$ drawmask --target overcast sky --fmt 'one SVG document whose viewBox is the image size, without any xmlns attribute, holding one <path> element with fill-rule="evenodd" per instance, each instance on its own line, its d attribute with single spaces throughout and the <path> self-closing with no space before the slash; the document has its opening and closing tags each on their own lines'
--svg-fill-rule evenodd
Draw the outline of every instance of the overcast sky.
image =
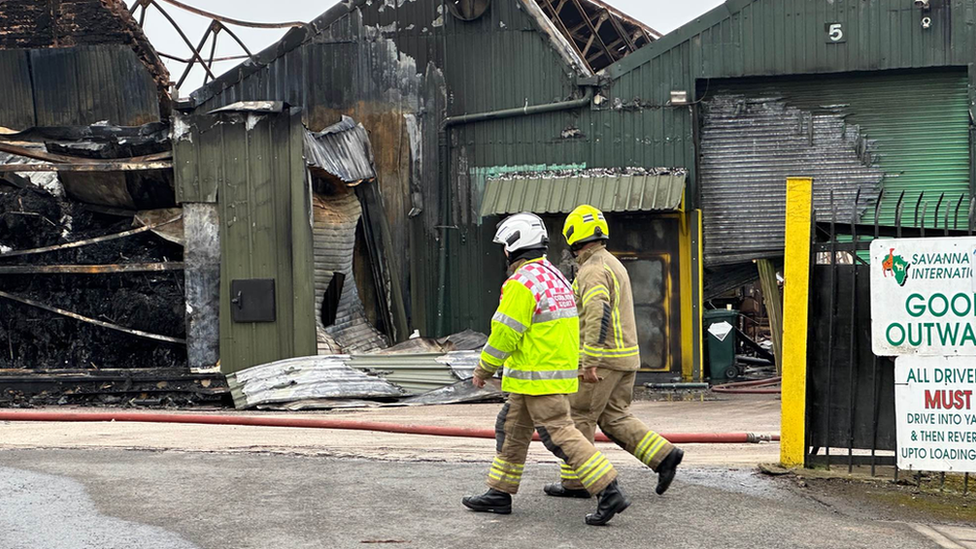
<svg viewBox="0 0 976 549">
<path fill-rule="evenodd" d="M 242 20 L 268 22 L 309 21 L 325 11 L 336 2 L 332 0 L 194 0 L 180 0 L 184 3 L 218 14 Z M 721 4 L 724 0 L 603 0 L 663 33 L 667 33 L 698 16 Z M 161 14 L 150 8 L 145 25 L 147 34 L 158 51 L 184 58 L 189 57 L 191 50 Z M 165 9 L 179 24 L 195 47 L 206 30 L 209 20 L 161 2 Z M 238 27 L 231 27 L 254 53 L 278 40 L 284 32 L 283 30 L 261 30 Z M 244 53 L 229 36 L 222 35 L 218 41 L 217 57 L 238 55 Z M 202 85 L 204 73 L 197 67 L 180 90 L 185 94 Z M 180 78 L 185 66 L 179 62 L 166 60 L 174 82 Z M 241 61 L 229 61 L 215 64 L 214 73 L 218 75 L 228 70 Z M 209 55 L 209 41 L 205 50 L 205 57 Z M 126 0 L 129 6 L 136 0 Z"/>
</svg>

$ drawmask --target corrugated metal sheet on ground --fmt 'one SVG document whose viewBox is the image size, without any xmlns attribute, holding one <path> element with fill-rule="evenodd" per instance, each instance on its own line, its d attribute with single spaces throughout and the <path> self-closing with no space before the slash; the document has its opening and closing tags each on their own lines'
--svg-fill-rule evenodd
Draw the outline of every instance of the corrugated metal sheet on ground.
<svg viewBox="0 0 976 549">
<path fill-rule="evenodd" d="M 405 355 L 381 355 L 377 354 L 361 355 L 353 355 L 350 365 L 358 369 L 372 373 L 400 387 L 410 394 L 420 394 L 449 385 L 469 377 L 468 370 L 473 371 L 472 360 L 476 366 L 479 353 L 473 350 L 453 353 L 443 354 L 436 353 Z"/>
<path fill-rule="evenodd" d="M 305 136 L 305 152 L 307 165 L 331 174 L 351 186 L 357 185 L 363 181 L 376 178 L 373 155 L 368 134 L 362 124 L 356 124 L 351 117 L 343 115 L 340 122 L 318 133 L 307 132 Z"/>
<path fill-rule="evenodd" d="M 603 171 L 588 171 L 579 174 L 549 176 L 545 174 L 533 173 L 523 175 L 509 174 L 503 177 L 487 180 L 481 210 L 481 216 L 499 215 L 530 211 L 540 214 L 549 213 L 568 213 L 581 204 L 589 204 L 608 212 L 661 211 L 676 210 L 681 205 L 686 177 L 684 173 L 650 174 L 644 175 L 608 174 Z"/>
<path fill-rule="evenodd" d="M 409 406 L 434 405 L 481 402 L 496 400 L 501 400 L 504 396 L 500 388 L 500 384 L 495 380 L 491 380 L 482 388 L 474 387 L 469 378 L 425 393 L 404 399 L 395 403 L 387 404 L 385 406 Z"/>
<path fill-rule="evenodd" d="M 473 377 L 473 373 L 477 366 L 480 360 L 480 350 L 478 351 L 461 351 L 448 353 L 436 360 L 440 363 L 446 364 L 450 367 L 455 375 L 460 379 L 465 380 Z"/>
<path fill-rule="evenodd" d="M 819 220 L 831 220 L 830 193 L 833 189 L 836 221 L 849 224 L 854 213 L 854 197 L 861 191 L 856 214 L 859 219 L 873 224 L 874 206 L 882 187 L 888 197 L 882 204 L 879 218 L 882 224 L 893 225 L 898 193 L 906 191 L 906 200 L 913 205 L 921 191 L 930 197 L 926 225 L 934 225 L 935 203 L 943 192 L 952 203 L 969 197 L 969 122 L 966 72 L 958 71 L 933 73 L 861 75 L 811 79 L 747 81 L 723 84 L 706 103 L 703 116 L 701 169 L 706 261 L 712 266 L 782 255 L 785 217 L 785 179 L 792 176 L 811 176 L 815 179 L 814 202 Z M 904 221 L 913 222 L 911 214 Z"/>
<path fill-rule="evenodd" d="M 40 188 L 45 190 L 55 196 L 60 197 L 64 197 L 64 189 L 60 181 L 56 172 L 12 172 L 12 176 L 21 178 Z M 0 165 L 19 164 L 48 164 L 48 162 L 0 152 Z M 46 152 L 46 148 L 34 146 L 39 152 Z"/>
<path fill-rule="evenodd" d="M 469 329 L 461 332 L 439 339 L 418 337 L 409 339 L 385 349 L 376 351 L 372 354 L 381 354 L 385 355 L 398 354 L 435 353 L 451 353 L 463 351 L 481 350 L 487 342 L 487 335 Z"/>
<path fill-rule="evenodd" d="M 404 394 L 385 380 L 370 376 L 347 365 L 349 358 L 340 356 L 309 356 L 282 360 L 256 366 L 228 375 L 228 382 L 237 408 L 248 408 L 266 404 L 300 401 L 308 399 L 397 398 Z"/>
</svg>

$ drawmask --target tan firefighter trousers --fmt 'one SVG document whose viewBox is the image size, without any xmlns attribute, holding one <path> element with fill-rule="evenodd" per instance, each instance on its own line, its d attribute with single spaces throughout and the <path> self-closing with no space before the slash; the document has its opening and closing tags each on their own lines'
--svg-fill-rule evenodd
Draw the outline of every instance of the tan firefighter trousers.
<svg viewBox="0 0 976 549">
<path fill-rule="evenodd" d="M 650 429 L 630 412 L 636 372 L 611 370 L 598 367 L 597 374 L 602 380 L 598 383 L 581 383 L 577 393 L 569 396 L 573 419 L 577 428 L 590 442 L 594 440 L 597 425 L 607 437 L 655 471 L 661 463 L 674 448 L 671 443 Z M 580 489 L 584 487 L 573 467 L 564 462 L 561 468 L 562 485 L 568 489 Z"/>
<path fill-rule="evenodd" d="M 490 488 L 511 494 L 517 493 L 533 433 L 537 430 L 546 448 L 570 466 L 580 485 L 593 494 L 601 493 L 616 477 L 617 473 L 605 456 L 575 428 L 570 413 L 569 402 L 564 394 L 536 396 L 511 394 L 496 419 L 496 456 L 489 471 L 487 483 Z"/>
</svg>

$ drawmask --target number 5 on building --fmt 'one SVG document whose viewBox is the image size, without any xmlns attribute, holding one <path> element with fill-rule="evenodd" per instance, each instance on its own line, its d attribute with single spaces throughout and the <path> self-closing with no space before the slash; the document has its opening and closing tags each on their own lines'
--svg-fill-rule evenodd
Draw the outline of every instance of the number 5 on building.
<svg viewBox="0 0 976 549">
<path fill-rule="evenodd" d="M 827 43 L 839 43 L 846 42 L 846 35 L 844 31 L 842 23 L 825 23 L 825 29 L 827 33 Z"/>
</svg>

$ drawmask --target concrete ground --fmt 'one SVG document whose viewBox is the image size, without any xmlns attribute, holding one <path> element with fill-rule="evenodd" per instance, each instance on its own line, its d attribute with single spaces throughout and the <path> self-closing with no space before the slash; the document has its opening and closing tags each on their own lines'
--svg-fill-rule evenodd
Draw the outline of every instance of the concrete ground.
<svg viewBox="0 0 976 549">
<path fill-rule="evenodd" d="M 556 458 L 534 443 L 513 515 L 505 517 L 470 513 L 459 504 L 462 495 L 482 492 L 486 466 L 495 449 L 491 440 L 313 429 L 135 423 L 40 423 L 0 422 L 0 549 L 116 549 L 151 546 L 157 549 L 340 548 L 380 544 L 406 547 L 525 548 L 663 547 L 672 548 L 795 548 L 976 549 L 976 531 L 960 525 L 925 524 L 866 511 L 863 506 L 842 504 L 753 472 L 758 463 L 778 461 L 778 444 L 683 445 L 687 458 L 670 492 L 662 498 L 653 493 L 656 476 L 614 445 L 600 444 L 621 473 L 621 482 L 635 503 L 606 528 L 585 527 L 582 517 L 594 507 L 595 500 L 561 501 L 542 495 L 541 486 L 556 478 Z M 634 413 L 662 432 L 733 432 L 778 433 L 780 402 L 773 396 L 723 398 L 704 402 L 638 402 Z M 278 414 L 274 416 L 329 417 L 415 424 L 492 428 L 499 404 Z"/>
<path fill-rule="evenodd" d="M 451 438 L 358 431 L 202 425 L 178 425 L 138 423 L 79 423 L 75 424 L 0 422 L 0 448 L 89 448 L 164 449 L 211 452 L 268 452 L 307 455 L 402 460 L 416 459 L 483 462 L 494 454 L 494 441 L 485 439 Z M 751 432 L 765 434 L 779 434 L 779 398 L 761 396 L 733 397 L 710 401 L 636 402 L 633 407 L 635 414 L 651 427 L 663 432 Z M 324 417 L 344 419 L 493 429 L 500 403 L 419 407 L 397 407 L 301 413 L 274 413 L 275 417 Z M 754 467 L 757 463 L 779 461 L 778 443 L 685 445 L 685 463 L 692 466 Z M 600 444 L 601 448 L 617 463 L 633 462 L 633 458 L 612 444 Z M 555 463 L 556 459 L 539 444 L 534 444 L 530 454 L 531 461 Z M 50 410 L 71 411 L 63 408 Z"/>
<path fill-rule="evenodd" d="M 541 488 L 549 476 L 531 467 L 512 516 L 474 514 L 460 506 L 461 495 L 483 490 L 484 464 L 408 462 L 253 454 L 213 454 L 92 449 L 88 450 L 0 450 L 0 547 L 7 549 L 130 549 L 134 547 L 177 549 L 361 548 L 374 544 L 424 548 L 614 548 L 833 549 L 871 548 L 898 549 L 935 549 L 941 546 L 909 525 L 846 515 L 749 472 L 720 469 L 685 470 L 664 498 L 653 495 L 654 476 L 644 469 L 625 465 L 620 479 L 635 503 L 605 528 L 585 526 L 582 517 L 594 507 L 594 500 L 559 500 L 542 495 Z"/>
</svg>

